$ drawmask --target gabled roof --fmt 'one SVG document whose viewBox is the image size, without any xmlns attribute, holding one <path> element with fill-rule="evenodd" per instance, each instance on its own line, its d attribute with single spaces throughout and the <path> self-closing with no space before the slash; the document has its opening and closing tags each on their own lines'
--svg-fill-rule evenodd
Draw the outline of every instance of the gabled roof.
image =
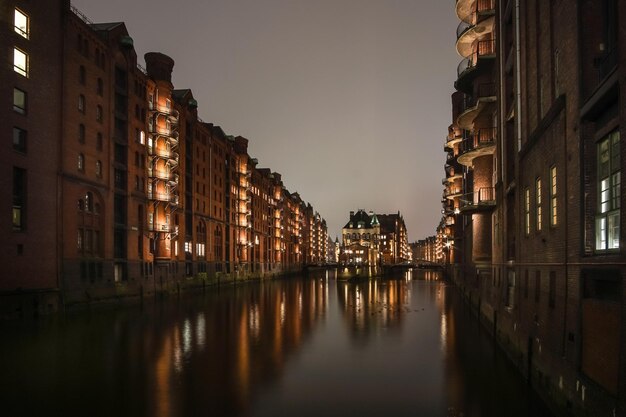
<svg viewBox="0 0 626 417">
<path fill-rule="evenodd" d="M 351 228 L 355 229 L 360 227 L 358 226 L 361 225 L 360 229 L 361 228 L 371 228 L 378 225 L 379 223 L 377 216 L 373 213 L 370 215 L 360 208 L 356 213 L 351 213 L 350 219 L 348 223 L 343 228 Z"/>
</svg>

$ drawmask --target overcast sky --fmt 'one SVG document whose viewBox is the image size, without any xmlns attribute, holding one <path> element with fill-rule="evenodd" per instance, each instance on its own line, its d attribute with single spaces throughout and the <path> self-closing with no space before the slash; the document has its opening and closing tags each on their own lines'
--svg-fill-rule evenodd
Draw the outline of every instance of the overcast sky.
<svg viewBox="0 0 626 417">
<path fill-rule="evenodd" d="M 259 165 L 281 173 L 287 188 L 292 192 L 298 191 L 327 221 L 330 235 L 336 236 L 348 219 L 350 210 L 361 208 L 379 213 L 401 212 L 404 216 L 411 242 L 433 234 L 440 218 L 444 155 L 443 144 L 451 118 L 450 96 L 460 58 L 454 48 L 456 20 L 453 1 L 447 0 L 167 0 L 73 0 L 73 4 L 95 22 L 125 21 L 142 65 L 144 52 L 157 51 L 169 55 L 175 62 L 173 81 L 175 88 L 190 88 L 199 104 L 199 116 L 204 120 L 221 126 L 227 134 L 244 136 L 250 140 L 249 154 L 259 159 Z"/>
</svg>

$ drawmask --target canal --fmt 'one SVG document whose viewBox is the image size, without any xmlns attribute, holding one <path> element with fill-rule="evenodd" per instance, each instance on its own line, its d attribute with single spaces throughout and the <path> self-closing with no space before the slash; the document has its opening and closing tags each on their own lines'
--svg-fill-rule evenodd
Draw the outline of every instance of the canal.
<svg viewBox="0 0 626 417">
<path fill-rule="evenodd" d="M 463 303 L 454 287 L 443 282 L 438 273 L 418 271 L 397 278 L 349 283 L 325 275 L 318 278 L 294 278 L 217 289 L 193 295 L 113 309 L 98 309 L 32 321 L 0 323 L 0 414 L 7 416 L 438 416 L 549 416 L 543 407 Z"/>
</svg>

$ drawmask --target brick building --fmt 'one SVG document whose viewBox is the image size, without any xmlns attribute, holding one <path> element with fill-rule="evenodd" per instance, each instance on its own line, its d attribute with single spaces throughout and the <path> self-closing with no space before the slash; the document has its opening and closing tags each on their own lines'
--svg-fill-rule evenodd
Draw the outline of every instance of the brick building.
<svg viewBox="0 0 626 417">
<path fill-rule="evenodd" d="M 13 198 L 5 200 L 7 217 L 0 227 L 4 234 L 2 258 L 7 269 L 0 283 L 0 315 L 11 316 L 56 311 L 59 306 L 111 297 L 136 296 L 161 291 L 171 291 L 215 281 L 261 277 L 301 269 L 306 261 L 321 263 L 326 259 L 327 224 L 311 206 L 283 188 L 281 176 L 266 168 L 257 168 L 257 161 L 248 154 L 248 139 L 226 135 L 221 128 L 198 118 L 198 104 L 191 89 L 176 89 L 172 83 L 173 59 L 156 51 L 145 55 L 146 69 L 139 65 L 130 34 L 123 23 L 94 23 L 64 0 L 59 0 L 33 5 L 23 1 L 11 0 L 0 5 L 0 45 L 9 61 L 0 70 L 4 97 L 13 97 L 13 104 L 0 110 L 4 123 L 1 129 L 4 147 L 0 155 L 6 179 L 1 189 Z"/>
<path fill-rule="evenodd" d="M 621 166 L 625 156 L 620 143 L 625 130 L 626 30 L 619 16 L 626 16 L 626 3 L 614 0 L 568 1 L 553 2 L 508 0 L 457 0 L 455 10 L 461 22 L 457 31 L 457 50 L 462 57 L 452 98 L 453 120 L 446 141 L 447 158 L 445 183 L 443 228 L 447 242 L 452 275 L 523 373 L 551 402 L 578 415 L 624 415 L 626 411 L 626 335 L 624 259 L 621 205 Z"/>
</svg>

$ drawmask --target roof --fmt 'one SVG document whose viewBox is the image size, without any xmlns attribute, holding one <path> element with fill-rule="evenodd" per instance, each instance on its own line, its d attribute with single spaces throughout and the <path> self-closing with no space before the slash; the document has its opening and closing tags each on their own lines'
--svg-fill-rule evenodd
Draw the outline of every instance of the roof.
<svg viewBox="0 0 626 417">
<path fill-rule="evenodd" d="M 346 228 L 352 229 L 359 228 L 371 228 L 380 225 L 376 214 L 372 213 L 371 215 L 366 212 L 362 209 L 360 209 L 355 213 L 351 212 L 350 219 L 348 223 L 343 227 Z"/>
<path fill-rule="evenodd" d="M 109 31 L 119 26 L 125 24 L 122 22 L 112 22 L 108 23 L 95 23 L 88 25 L 95 31 Z"/>
</svg>

